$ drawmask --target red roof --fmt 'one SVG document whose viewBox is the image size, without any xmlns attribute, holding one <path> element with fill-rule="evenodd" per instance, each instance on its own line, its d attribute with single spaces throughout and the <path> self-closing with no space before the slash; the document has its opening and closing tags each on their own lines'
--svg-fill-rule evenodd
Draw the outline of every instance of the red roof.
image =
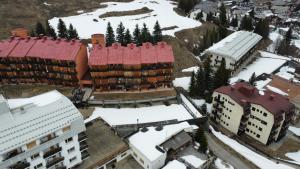
<svg viewBox="0 0 300 169">
<path fill-rule="evenodd" d="M 155 64 L 159 62 L 160 63 L 173 63 L 174 61 L 174 57 L 172 49 L 173 48 L 166 43 L 164 42 L 160 42 L 162 43 L 158 43 L 158 45 L 154 46 L 150 43 L 144 43 L 143 46 L 138 47 L 137 48 L 135 44 L 130 44 L 126 47 L 124 47 L 119 44 L 114 44 L 110 47 L 106 47 L 100 48 L 96 46 L 91 52 L 89 59 L 89 65 L 96 66 L 94 65 L 116 64 L 134 65 L 141 64 Z M 107 49 L 103 55 L 102 51 L 105 49 Z"/>
<path fill-rule="evenodd" d="M 18 39 L 20 38 L 12 38 L 9 40 L 0 41 L 0 57 L 7 57 L 12 50 L 17 44 L 19 42 Z"/>
<path fill-rule="evenodd" d="M 281 115 L 283 111 L 285 112 L 289 112 L 293 107 L 293 106 L 289 101 L 288 99 L 274 92 L 268 90 L 264 91 L 264 95 L 260 95 L 258 90 L 254 87 L 250 85 L 247 83 L 237 83 L 237 84 L 230 86 L 224 86 L 217 89 L 214 91 L 225 94 L 229 96 L 234 100 L 241 105 L 242 105 L 244 101 L 255 104 L 260 105 L 266 109 L 270 112 L 275 116 Z"/>
<path fill-rule="evenodd" d="M 107 65 L 108 61 L 108 48 L 104 47 L 103 47 L 100 45 L 95 45 L 93 48 L 93 49 L 89 58 L 89 65 Z"/>
<path fill-rule="evenodd" d="M 28 52 L 36 42 L 36 40 L 32 38 L 28 37 L 30 38 L 24 39 L 20 39 L 19 42 L 11 52 L 8 57 L 24 57 L 26 56 Z"/>
<path fill-rule="evenodd" d="M 141 64 L 141 52 L 140 48 L 136 47 L 136 45 L 134 44 L 128 44 L 128 46 L 124 48 L 123 64 L 126 65 L 137 65 Z"/>
<path fill-rule="evenodd" d="M 158 45 L 156 45 L 156 50 L 158 51 L 157 54 L 158 62 L 161 63 L 172 63 L 174 62 L 174 58 L 173 51 L 171 47 L 172 46 L 167 45 L 166 42 L 158 42 Z"/>
<path fill-rule="evenodd" d="M 65 40 L 63 40 L 54 48 L 56 48 L 58 55 L 57 53 L 56 59 L 59 60 L 71 60 L 71 61 L 76 59 L 76 56 L 79 51 L 80 48 L 82 44 L 81 44 L 79 40 L 73 40 L 69 41 Z"/>
<path fill-rule="evenodd" d="M 108 64 L 123 64 L 123 53 L 124 47 L 123 47 L 119 44 L 118 43 L 114 43 L 112 46 L 108 47 Z"/>
</svg>

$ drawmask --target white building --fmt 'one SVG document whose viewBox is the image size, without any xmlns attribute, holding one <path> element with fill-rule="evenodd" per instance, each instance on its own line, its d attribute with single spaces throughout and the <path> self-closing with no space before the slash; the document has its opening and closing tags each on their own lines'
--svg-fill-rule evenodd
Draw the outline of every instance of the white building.
<svg viewBox="0 0 300 169">
<path fill-rule="evenodd" d="M 255 33 L 246 31 L 237 31 L 228 36 L 219 42 L 215 44 L 209 48 L 205 51 L 206 56 L 210 57 L 212 61 L 212 66 L 219 66 L 223 58 L 225 59 L 226 63 L 226 68 L 232 70 L 236 70 L 244 61 L 248 59 L 255 50 L 256 45 L 257 45 L 262 38 L 261 36 Z"/>
<path fill-rule="evenodd" d="M 164 166 L 167 156 L 167 151 L 161 146 L 160 145 L 169 139 L 173 136 L 181 132 L 181 131 L 192 132 L 194 127 L 190 126 L 187 122 L 182 122 L 182 123 L 164 126 L 161 128 L 151 127 L 145 128 L 132 136 L 129 139 L 129 145 L 131 149 L 132 153 L 132 155 L 141 166 L 146 169 L 158 169 Z"/>
<path fill-rule="evenodd" d="M 12 99 L 6 100 L 1 94 L 0 97 L 0 153 L 0 169 L 7 169 L 11 168 L 18 169 L 47 169 L 53 168 L 57 169 L 70 168 L 79 164 L 88 156 L 87 149 L 86 137 L 84 133 L 85 127 L 82 115 L 72 103 L 71 101 L 57 91 L 52 91 L 34 97 L 23 99 Z"/>
<path fill-rule="evenodd" d="M 280 140 L 285 134 L 294 114 L 294 107 L 288 100 L 288 99 L 278 94 L 271 91 L 259 91 L 254 87 L 246 83 L 238 83 L 231 86 L 224 86 L 215 90 L 213 94 L 213 106 L 212 110 L 213 120 L 225 128 L 238 135 L 244 133 L 264 144 L 270 144 L 271 142 Z"/>
</svg>

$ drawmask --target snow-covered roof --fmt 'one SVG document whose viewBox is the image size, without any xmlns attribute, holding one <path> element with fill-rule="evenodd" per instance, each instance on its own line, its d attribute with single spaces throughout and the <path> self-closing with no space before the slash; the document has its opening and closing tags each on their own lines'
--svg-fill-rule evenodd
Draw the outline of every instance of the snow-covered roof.
<svg viewBox="0 0 300 169">
<path fill-rule="evenodd" d="M 189 155 L 185 156 L 181 157 L 181 158 L 191 165 L 196 168 L 200 168 L 200 166 L 204 164 L 206 160 L 203 160 L 193 155 Z"/>
<path fill-rule="evenodd" d="M 230 58 L 236 61 L 237 61 L 243 56 L 253 47 L 263 38 L 261 36 L 255 33 L 246 31 L 237 31 L 228 36 L 219 42 L 215 44 L 206 50 L 206 53 L 209 53 L 221 56 Z"/>
<path fill-rule="evenodd" d="M 0 154 L 4 153 L 33 141 L 41 138 L 62 128 L 70 125 L 72 121 L 73 121 L 83 117 L 70 100 L 57 91 L 55 90 L 40 95 L 25 99 L 12 99 L 6 100 L 1 99 L 0 102 Z"/>
<path fill-rule="evenodd" d="M 176 160 L 174 160 L 170 162 L 164 167 L 161 169 L 186 169 L 187 167 L 182 163 Z"/>
<path fill-rule="evenodd" d="M 130 146 L 132 146 L 145 156 L 149 161 L 153 161 L 160 157 L 163 153 L 156 148 L 156 146 L 158 146 L 170 138 L 178 133 L 183 130 L 192 130 L 192 126 L 191 126 L 186 122 L 182 122 L 182 123 L 170 125 L 163 126 L 163 129 L 159 131 L 156 130 L 155 127 L 148 127 L 148 131 L 145 132 L 141 131 L 131 136 L 129 139 Z"/>
</svg>

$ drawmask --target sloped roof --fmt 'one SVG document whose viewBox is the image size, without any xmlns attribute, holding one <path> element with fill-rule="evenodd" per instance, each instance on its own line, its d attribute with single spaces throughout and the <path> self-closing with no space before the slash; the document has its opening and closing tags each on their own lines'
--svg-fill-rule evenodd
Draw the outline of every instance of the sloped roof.
<svg viewBox="0 0 300 169">
<path fill-rule="evenodd" d="M 89 65 L 93 66 L 96 65 L 107 65 L 108 63 L 108 48 L 103 47 L 100 45 L 94 45 L 93 50 L 90 55 L 89 60 Z"/>
<path fill-rule="evenodd" d="M 17 44 L 18 42 L 17 38 L 10 38 L 12 39 L 1 41 L 0 42 L 0 57 L 7 57 L 9 54 Z"/>
<path fill-rule="evenodd" d="M 283 113 L 282 111 L 289 112 L 292 107 L 293 109 L 293 106 L 286 97 L 284 97 L 274 92 L 268 90 L 264 92 L 264 95 L 260 95 L 258 89 L 252 86 L 247 83 L 242 82 L 229 86 L 224 86 L 217 89 L 214 91 L 225 94 L 232 98 L 234 100 L 241 105 L 243 105 L 245 101 L 249 103 L 257 104 L 260 105 L 266 109 L 270 112 L 275 116 L 277 116 Z"/>
<path fill-rule="evenodd" d="M 30 49 L 31 49 L 36 42 L 36 39 L 30 38 L 26 38 L 28 39 L 20 39 L 18 43 L 14 48 L 9 55 L 9 57 L 25 57 Z"/>
<path fill-rule="evenodd" d="M 206 50 L 205 52 L 221 56 L 230 58 L 236 61 L 237 61 L 243 56 L 253 47 L 263 38 L 261 36 L 255 33 L 246 31 L 237 31 L 228 36 L 219 42 L 215 44 Z"/>
</svg>

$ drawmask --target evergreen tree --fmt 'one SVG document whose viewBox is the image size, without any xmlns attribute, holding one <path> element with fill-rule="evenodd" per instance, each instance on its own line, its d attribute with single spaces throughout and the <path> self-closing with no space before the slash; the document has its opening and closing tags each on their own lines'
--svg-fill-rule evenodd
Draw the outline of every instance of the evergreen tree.
<svg viewBox="0 0 300 169">
<path fill-rule="evenodd" d="M 160 26 L 157 20 L 154 26 L 153 35 L 153 43 L 156 44 L 158 42 L 162 41 L 162 31 Z"/>
<path fill-rule="evenodd" d="M 124 39 L 124 43 L 127 47 L 127 43 L 128 44 L 132 43 L 132 37 L 128 28 L 125 33 Z"/>
<path fill-rule="evenodd" d="M 141 46 L 142 44 L 141 38 L 141 34 L 138 24 L 137 24 L 134 30 L 133 35 L 133 41 L 137 46 Z"/>
<path fill-rule="evenodd" d="M 256 76 L 255 71 L 251 76 L 249 80 L 249 82 L 252 86 L 256 86 L 256 81 L 255 83 L 256 79 Z"/>
<path fill-rule="evenodd" d="M 201 111 L 202 109 L 203 113 L 207 114 L 207 104 L 205 103 L 201 106 Z"/>
<path fill-rule="evenodd" d="M 251 17 L 247 17 L 247 15 L 246 15 L 242 18 L 240 26 L 240 30 L 244 30 L 251 31 L 253 30 L 253 26 L 252 19 Z"/>
<path fill-rule="evenodd" d="M 197 14 L 195 19 L 199 21 L 202 21 L 203 16 L 203 12 L 201 11 L 198 13 Z"/>
<path fill-rule="evenodd" d="M 202 97 L 204 96 L 205 88 L 205 75 L 202 67 L 200 66 L 198 70 L 197 69 L 196 78 L 196 96 Z"/>
<path fill-rule="evenodd" d="M 219 19 L 221 25 L 227 27 L 227 15 L 226 17 L 227 14 L 226 9 L 224 3 L 222 3 L 220 8 L 220 12 Z"/>
<path fill-rule="evenodd" d="M 62 19 L 59 19 L 58 28 L 58 37 L 63 38 L 68 38 L 68 31 L 66 26 Z"/>
<path fill-rule="evenodd" d="M 205 90 L 209 93 L 211 94 L 213 89 L 213 81 L 212 76 L 213 70 L 211 66 L 211 59 L 209 56 L 204 62 L 204 72 Z"/>
<path fill-rule="evenodd" d="M 207 140 L 205 136 L 204 129 L 201 127 L 199 127 L 199 129 L 197 131 L 195 140 L 200 143 L 199 151 L 203 153 L 206 153 L 207 149 Z"/>
<path fill-rule="evenodd" d="M 223 26 L 219 26 L 219 30 L 218 28 L 219 32 L 219 36 L 220 40 L 225 38 L 226 37 L 227 37 L 228 32 L 227 28 Z"/>
<path fill-rule="evenodd" d="M 281 40 L 281 41 L 278 48 L 278 54 L 282 55 L 286 55 L 288 52 L 289 44 L 288 44 L 286 39 L 285 39 Z"/>
<path fill-rule="evenodd" d="M 123 46 L 125 46 L 126 45 L 124 40 L 125 36 L 125 27 L 124 27 L 122 22 L 121 21 L 116 30 L 116 41 L 122 45 Z"/>
<path fill-rule="evenodd" d="M 196 83 L 195 73 L 193 70 L 190 83 L 189 88 L 189 93 L 191 97 L 196 96 L 197 92 Z"/>
<path fill-rule="evenodd" d="M 252 18 L 256 17 L 255 16 L 255 12 L 253 8 L 249 13 L 249 16 Z"/>
<path fill-rule="evenodd" d="M 235 28 L 238 27 L 238 19 L 237 15 L 234 17 L 233 17 L 230 23 L 230 27 L 231 26 Z"/>
<path fill-rule="evenodd" d="M 285 36 L 285 38 L 287 45 L 290 45 L 292 37 L 292 28 L 290 27 L 286 33 Z"/>
<path fill-rule="evenodd" d="M 73 26 L 72 24 L 69 25 L 68 34 L 68 38 L 66 38 L 70 40 L 71 39 L 79 39 L 77 31 Z"/>
<path fill-rule="evenodd" d="M 46 20 L 45 25 L 45 33 L 46 35 L 54 38 L 55 40 L 57 37 L 57 35 L 53 27 L 49 24 L 48 20 Z"/>
<path fill-rule="evenodd" d="M 206 21 L 208 22 L 213 21 L 213 14 L 214 13 L 210 12 L 207 14 Z"/>
<path fill-rule="evenodd" d="M 35 30 L 37 35 L 45 35 L 45 31 L 44 27 L 41 22 L 37 22 L 36 26 L 36 30 Z"/>
<path fill-rule="evenodd" d="M 106 46 L 111 46 L 115 41 L 115 37 L 113 29 L 111 26 L 110 22 L 108 22 L 106 33 Z"/>
<path fill-rule="evenodd" d="M 214 89 L 216 89 L 222 86 L 227 86 L 228 84 L 228 83 L 230 76 L 229 70 L 226 69 L 226 62 L 224 58 L 223 57 L 220 65 L 214 75 Z"/>
<path fill-rule="evenodd" d="M 178 4 L 178 8 L 182 10 L 187 14 L 188 14 L 190 10 L 192 10 L 194 6 L 197 2 L 197 0 L 179 0 Z"/>
<path fill-rule="evenodd" d="M 143 22 L 143 27 L 141 33 L 141 39 L 142 43 L 149 42 L 151 41 L 151 34 L 150 34 L 146 24 L 144 23 Z"/>
<path fill-rule="evenodd" d="M 256 33 L 260 35 L 264 38 L 267 39 L 269 35 L 269 23 L 267 19 L 262 19 L 264 20 L 259 20 L 256 25 L 254 31 L 254 33 Z"/>
</svg>

